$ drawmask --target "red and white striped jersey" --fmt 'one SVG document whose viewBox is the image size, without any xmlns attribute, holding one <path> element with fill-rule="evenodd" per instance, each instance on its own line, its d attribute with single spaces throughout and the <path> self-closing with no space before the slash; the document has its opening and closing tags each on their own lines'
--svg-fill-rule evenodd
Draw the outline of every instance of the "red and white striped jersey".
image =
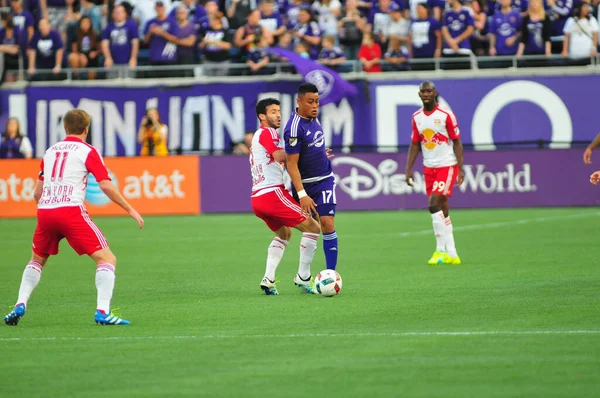
<svg viewBox="0 0 600 398">
<path fill-rule="evenodd" d="M 413 114 L 412 121 L 412 142 L 420 142 L 422 150 L 424 167 L 435 168 L 457 165 L 457 161 L 453 146 L 453 140 L 460 138 L 460 133 L 455 115 L 449 110 L 443 107 L 438 104 L 432 111 L 428 113 L 422 108 Z"/>
<path fill-rule="evenodd" d="M 273 153 L 278 150 L 283 150 L 278 132 L 275 129 L 266 127 L 260 127 L 254 134 L 250 151 L 250 164 L 253 182 L 252 193 L 253 198 L 274 190 L 278 187 L 284 185 L 284 168 L 282 164 L 274 160 Z"/>
<path fill-rule="evenodd" d="M 44 155 L 41 162 L 39 179 L 43 182 L 43 192 L 38 204 L 38 209 L 51 209 L 63 207 L 83 206 L 86 192 L 88 174 L 92 173 L 98 182 L 102 180 L 110 179 L 107 169 L 101 156 L 94 147 L 73 136 L 67 136 L 64 140 L 55 144 L 48 149 Z"/>
</svg>

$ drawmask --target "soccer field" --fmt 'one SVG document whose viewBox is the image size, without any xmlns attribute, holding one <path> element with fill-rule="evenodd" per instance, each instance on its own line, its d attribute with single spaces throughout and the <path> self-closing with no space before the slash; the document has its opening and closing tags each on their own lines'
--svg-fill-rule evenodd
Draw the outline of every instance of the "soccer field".
<svg viewBox="0 0 600 398">
<path fill-rule="evenodd" d="M 4 383 L 2 396 L 11 397 L 173 397 L 177 396 L 388 397 L 596 397 L 600 395 L 600 277 L 598 254 L 600 212 L 595 208 L 474 210 L 452 212 L 456 241 L 464 265 L 432 267 L 425 265 L 435 246 L 428 212 L 340 213 L 336 220 L 341 249 L 339 270 L 345 283 L 340 297 L 303 296 L 291 281 L 297 269 L 299 233 L 294 235 L 278 271 L 280 296 L 264 296 L 259 288 L 268 245 L 273 235 L 252 215 L 208 215 L 197 217 L 147 217 L 145 230 L 138 231 L 134 221 L 127 218 L 96 218 L 118 258 L 116 290 L 113 303 L 133 325 L 126 327 L 100 327 L 92 323 L 96 297 L 93 262 L 85 257 L 78 257 L 63 240 L 61 254 L 50 261 L 18 327 L 0 326 L 0 370 Z M 14 303 L 23 267 L 27 264 L 34 219 L 0 221 L 2 260 L 0 264 L 0 302 L 6 310 Z M 326 267 L 320 241 L 312 274 Z"/>
</svg>

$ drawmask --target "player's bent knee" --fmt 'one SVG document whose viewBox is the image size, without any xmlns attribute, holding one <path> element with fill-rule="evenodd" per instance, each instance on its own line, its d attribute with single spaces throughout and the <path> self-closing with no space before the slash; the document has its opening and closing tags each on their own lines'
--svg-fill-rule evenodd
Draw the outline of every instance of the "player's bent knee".
<svg viewBox="0 0 600 398">
<path fill-rule="evenodd" d="M 116 266 L 117 259 L 116 257 L 108 247 L 103 249 L 102 249 L 93 253 L 93 254 L 89 256 L 98 264 L 107 263 Z"/>
<path fill-rule="evenodd" d="M 291 239 L 292 233 L 291 229 L 288 227 L 283 227 L 276 231 L 276 236 L 281 239 L 288 241 Z"/>
<path fill-rule="evenodd" d="M 330 216 L 320 216 L 321 228 L 323 232 L 324 233 L 330 233 L 335 231 L 335 226 L 334 217 Z"/>
<path fill-rule="evenodd" d="M 296 226 L 295 228 L 304 233 L 305 232 L 319 234 L 321 231 L 320 225 L 313 218 L 309 218 L 304 221 Z"/>
</svg>

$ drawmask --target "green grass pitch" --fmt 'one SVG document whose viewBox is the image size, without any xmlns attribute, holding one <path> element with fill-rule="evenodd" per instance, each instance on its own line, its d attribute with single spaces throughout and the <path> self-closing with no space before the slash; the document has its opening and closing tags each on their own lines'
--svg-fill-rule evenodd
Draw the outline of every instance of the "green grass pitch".
<svg viewBox="0 0 600 398">
<path fill-rule="evenodd" d="M 340 245 L 340 271 L 344 284 L 341 296 L 332 298 L 302 295 L 291 283 L 297 268 L 299 235 L 296 231 L 278 270 L 280 296 L 264 296 L 259 288 L 271 232 L 252 215 L 207 215 L 196 217 L 147 217 L 145 230 L 139 231 L 129 218 L 96 218 L 118 258 L 116 291 L 112 302 L 133 325 L 126 327 L 98 327 L 92 322 L 95 307 L 94 266 L 89 258 L 76 256 L 63 240 L 60 255 L 51 259 L 18 327 L 0 326 L 0 370 L 3 382 L 1 397 L 173 397 L 186 396 L 243 397 L 247 396 L 324 397 L 600 397 L 600 264 L 598 258 L 600 212 L 593 208 L 470 210 L 452 212 L 462 266 L 426 266 L 435 244 L 427 211 L 340 213 L 336 221 Z M 0 302 L 6 310 L 14 303 L 23 267 L 27 264 L 34 219 L 24 220 L 0 220 Z M 312 268 L 314 274 L 325 267 L 321 243 Z"/>
</svg>

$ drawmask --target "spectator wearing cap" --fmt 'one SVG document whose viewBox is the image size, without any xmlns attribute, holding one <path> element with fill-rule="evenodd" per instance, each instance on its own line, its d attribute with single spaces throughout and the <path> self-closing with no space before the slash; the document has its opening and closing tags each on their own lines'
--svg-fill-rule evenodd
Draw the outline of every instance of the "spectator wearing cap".
<svg viewBox="0 0 600 398">
<path fill-rule="evenodd" d="M 318 17 L 318 23 L 320 28 L 324 35 L 332 35 L 337 37 L 338 32 L 337 25 L 338 19 L 342 11 L 342 3 L 338 0 L 316 0 L 311 6 L 313 11 Z"/>
<path fill-rule="evenodd" d="M 243 26 L 246 22 L 251 12 L 257 9 L 256 0 L 226 0 L 225 4 L 230 27 L 232 29 L 237 29 Z"/>
<path fill-rule="evenodd" d="M 339 37 L 339 41 L 345 54 L 347 59 L 352 60 L 356 60 L 362 41 L 363 32 L 367 29 L 367 20 L 361 16 L 357 6 L 357 0 L 346 0 L 345 8 L 338 23 Z"/>
<path fill-rule="evenodd" d="M 103 32 L 101 45 L 105 68 L 110 68 L 114 65 L 127 65 L 131 68 L 137 67 L 137 60 L 139 49 L 138 29 L 134 19 L 127 19 L 127 15 L 124 7 L 120 5 L 113 8 L 113 22 L 109 23 Z"/>
<path fill-rule="evenodd" d="M 390 15 L 388 31 L 390 39 L 397 39 L 400 43 L 401 47 L 405 49 L 409 52 L 411 47 L 410 40 L 410 20 L 403 18 L 403 9 L 396 2 L 392 1 L 389 7 L 389 15 Z"/>
<path fill-rule="evenodd" d="M 323 37 L 322 42 L 322 48 L 319 54 L 318 59 L 320 63 L 336 71 L 341 72 L 345 71 L 342 64 L 346 61 L 345 53 L 339 48 L 335 46 L 336 37 L 332 35 L 328 35 Z"/>
<path fill-rule="evenodd" d="M 36 80 L 52 80 L 59 79 L 61 70 L 64 51 L 64 45 L 60 34 L 52 27 L 47 19 L 41 19 L 38 25 L 38 31 L 34 33 L 33 37 L 29 44 L 28 57 L 29 55 L 29 67 L 28 71 L 31 79 Z M 37 73 L 36 69 L 51 69 L 53 73 Z"/>
<path fill-rule="evenodd" d="M 440 23 L 436 19 L 429 16 L 429 11 L 427 7 L 424 3 L 417 4 L 417 11 L 418 17 L 412 23 L 410 29 L 410 34 L 412 50 L 411 54 L 413 58 L 437 58 L 441 56 L 442 38 Z"/>
<path fill-rule="evenodd" d="M 143 38 L 144 34 L 144 30 L 146 26 L 147 22 L 156 17 L 155 0 L 128 0 L 133 7 L 132 14 L 132 18 L 136 21 L 138 28 L 139 32 L 138 36 Z M 162 0 L 164 5 L 167 10 L 171 10 L 171 0 Z"/>
<path fill-rule="evenodd" d="M 150 65 L 159 66 L 168 66 L 177 64 L 177 47 L 179 28 L 177 22 L 168 16 L 163 1 L 156 1 L 156 7 L 157 17 L 149 21 L 146 26 L 145 31 L 144 42 L 148 45 L 150 54 L 149 59 Z M 165 69 L 167 70 L 158 70 L 150 74 L 151 77 L 168 77 L 176 75 L 173 70 Z"/>
<path fill-rule="evenodd" d="M 24 41 L 22 44 L 26 45 L 33 35 L 34 31 L 34 19 L 31 13 L 23 9 L 23 4 L 22 0 L 11 0 L 10 4 L 11 8 L 12 22 L 16 31 L 18 32 L 18 34 Z"/>
<path fill-rule="evenodd" d="M 447 55 L 467 55 L 472 54 L 470 40 L 470 38 L 474 31 L 474 21 L 471 12 L 467 8 L 462 6 L 461 0 L 448 0 L 449 9 L 444 12 L 442 32 L 446 46 L 443 53 Z"/>
<path fill-rule="evenodd" d="M 227 66 L 230 62 L 229 52 L 232 46 L 233 37 L 229 29 L 224 28 L 223 23 L 223 14 L 218 12 L 210 17 L 210 27 L 205 31 L 204 36 L 199 45 L 203 52 L 204 60 L 204 64 L 213 66 L 206 68 L 206 74 L 210 76 L 224 76 L 228 74 L 228 68 Z"/>
<path fill-rule="evenodd" d="M 309 52 L 312 59 L 317 59 L 318 55 L 318 48 L 321 42 L 321 33 L 318 25 L 319 24 L 312 20 L 312 14 L 310 8 L 303 7 L 300 11 L 298 24 L 294 28 L 295 43 L 297 44 L 302 41 L 307 42 L 311 47 Z"/>
<path fill-rule="evenodd" d="M 238 28 L 235 34 L 234 42 L 235 46 L 241 49 L 246 53 L 247 53 L 259 43 L 262 37 L 266 37 L 268 43 L 272 43 L 270 34 L 260 23 L 261 15 L 259 10 L 254 10 L 248 13 L 247 23 L 245 25 Z"/>
<path fill-rule="evenodd" d="M 280 13 L 275 8 L 275 4 L 274 0 L 262 0 L 259 5 L 259 9 L 261 13 L 260 25 L 270 32 L 273 37 L 274 41 L 278 41 L 278 38 L 286 32 L 287 30 L 282 17 Z"/>
</svg>

